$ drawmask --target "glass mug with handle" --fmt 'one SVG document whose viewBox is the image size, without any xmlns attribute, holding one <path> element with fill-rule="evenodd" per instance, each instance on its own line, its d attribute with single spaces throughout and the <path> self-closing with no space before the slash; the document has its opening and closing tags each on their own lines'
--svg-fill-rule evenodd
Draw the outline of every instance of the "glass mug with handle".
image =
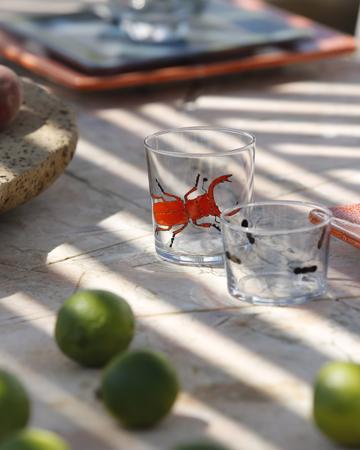
<svg viewBox="0 0 360 450">
<path fill-rule="evenodd" d="M 329 239 L 332 217 L 331 211 L 324 206 L 307 202 L 279 200 L 239 205 L 224 211 L 221 217 L 228 285 L 229 293 L 234 297 L 252 304 L 267 305 L 289 305 L 305 303 L 316 297 L 322 296 L 327 291 L 327 275 L 329 244 Z"/>
</svg>

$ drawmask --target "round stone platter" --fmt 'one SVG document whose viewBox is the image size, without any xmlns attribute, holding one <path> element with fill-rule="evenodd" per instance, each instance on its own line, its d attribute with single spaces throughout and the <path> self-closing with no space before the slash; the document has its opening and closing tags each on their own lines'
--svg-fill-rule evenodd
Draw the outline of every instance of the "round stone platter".
<svg viewBox="0 0 360 450">
<path fill-rule="evenodd" d="M 50 185 L 64 170 L 72 158 L 76 147 L 78 137 L 75 116 L 64 103 L 41 87 L 25 78 L 23 82 L 24 100 L 22 106 L 14 122 L 0 132 L 0 213 L 11 209 L 35 197 Z"/>
</svg>

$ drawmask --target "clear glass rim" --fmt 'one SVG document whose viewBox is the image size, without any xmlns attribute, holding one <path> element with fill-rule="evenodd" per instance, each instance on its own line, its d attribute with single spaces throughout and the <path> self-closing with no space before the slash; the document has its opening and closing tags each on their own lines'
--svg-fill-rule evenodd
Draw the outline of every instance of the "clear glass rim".
<svg viewBox="0 0 360 450">
<path fill-rule="evenodd" d="M 333 229 L 339 232 L 347 235 L 353 239 L 357 240 L 359 239 L 360 231 L 360 224 L 348 221 L 344 219 L 337 218 L 335 215 L 333 218 L 332 225 Z"/>
<path fill-rule="evenodd" d="M 144 141 L 144 145 L 146 149 L 154 153 L 184 158 L 191 157 L 201 158 L 206 157 L 218 157 L 231 155 L 246 151 L 251 147 L 255 146 L 256 139 L 255 136 L 248 132 L 234 128 L 210 126 L 194 126 L 190 127 L 170 128 L 153 133 L 145 137 Z M 155 148 L 149 144 L 150 139 L 172 133 L 194 132 L 192 131 L 215 131 L 244 136 L 249 139 L 249 143 L 239 147 L 229 150 L 225 150 L 214 153 L 184 153 L 171 151 L 159 148 Z"/>
<path fill-rule="evenodd" d="M 222 212 L 220 219 L 222 224 L 227 227 L 237 231 L 241 230 L 245 233 L 250 233 L 256 235 L 270 236 L 274 235 L 293 234 L 311 231 L 315 229 L 324 227 L 330 224 L 333 219 L 333 214 L 331 210 L 325 206 L 320 204 L 309 202 L 286 200 L 281 200 L 277 201 L 265 201 L 240 204 L 230 208 L 228 208 Z M 238 225 L 231 224 L 228 219 L 225 218 L 226 214 L 239 208 L 240 209 L 254 206 L 297 206 L 310 208 L 309 214 L 313 209 L 323 213 L 328 217 L 321 223 L 295 228 L 288 229 L 290 228 L 279 229 L 275 231 L 258 229 L 253 227 L 245 227 Z"/>
</svg>

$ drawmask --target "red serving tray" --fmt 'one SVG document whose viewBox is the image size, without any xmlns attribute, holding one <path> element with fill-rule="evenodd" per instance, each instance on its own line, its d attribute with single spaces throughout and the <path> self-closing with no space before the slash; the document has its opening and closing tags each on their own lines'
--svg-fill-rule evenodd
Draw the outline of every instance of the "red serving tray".
<svg viewBox="0 0 360 450">
<path fill-rule="evenodd" d="M 236 0 L 236 4 L 247 10 L 270 10 L 284 18 L 295 28 L 310 27 L 314 33 L 314 38 L 306 41 L 300 41 L 294 46 L 288 49 L 281 47 L 270 47 L 250 56 L 236 57 L 222 61 L 206 62 L 188 65 L 177 65 L 157 69 L 136 71 L 111 75 L 88 75 L 69 67 L 64 63 L 58 61 L 36 51 L 30 51 L 17 39 L 4 31 L 0 29 L 0 55 L 13 62 L 53 82 L 75 90 L 84 91 L 98 91 L 163 83 L 209 77 L 266 68 L 319 59 L 354 52 L 356 48 L 355 39 L 351 36 L 342 34 L 312 21 L 301 16 L 297 16 L 267 5 L 261 1 L 255 0 Z"/>
</svg>

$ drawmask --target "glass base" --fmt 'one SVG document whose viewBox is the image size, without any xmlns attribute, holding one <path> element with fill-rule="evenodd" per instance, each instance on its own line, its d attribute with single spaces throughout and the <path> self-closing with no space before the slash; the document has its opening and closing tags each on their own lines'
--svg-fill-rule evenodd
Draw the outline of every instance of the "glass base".
<svg viewBox="0 0 360 450">
<path fill-rule="evenodd" d="M 192 255 L 176 254 L 164 251 L 162 248 L 156 247 L 156 253 L 161 259 L 171 263 L 183 265 L 198 266 L 223 266 L 224 262 L 223 255 L 204 256 L 206 255 Z"/>
<path fill-rule="evenodd" d="M 327 290 L 327 285 L 326 281 L 323 277 L 309 276 L 307 275 L 301 278 L 295 278 L 287 273 L 267 273 L 247 276 L 236 282 L 231 276 L 228 283 L 229 293 L 234 297 L 245 302 L 257 305 L 268 306 L 287 306 L 304 304 L 312 300 L 325 294 Z"/>
</svg>

